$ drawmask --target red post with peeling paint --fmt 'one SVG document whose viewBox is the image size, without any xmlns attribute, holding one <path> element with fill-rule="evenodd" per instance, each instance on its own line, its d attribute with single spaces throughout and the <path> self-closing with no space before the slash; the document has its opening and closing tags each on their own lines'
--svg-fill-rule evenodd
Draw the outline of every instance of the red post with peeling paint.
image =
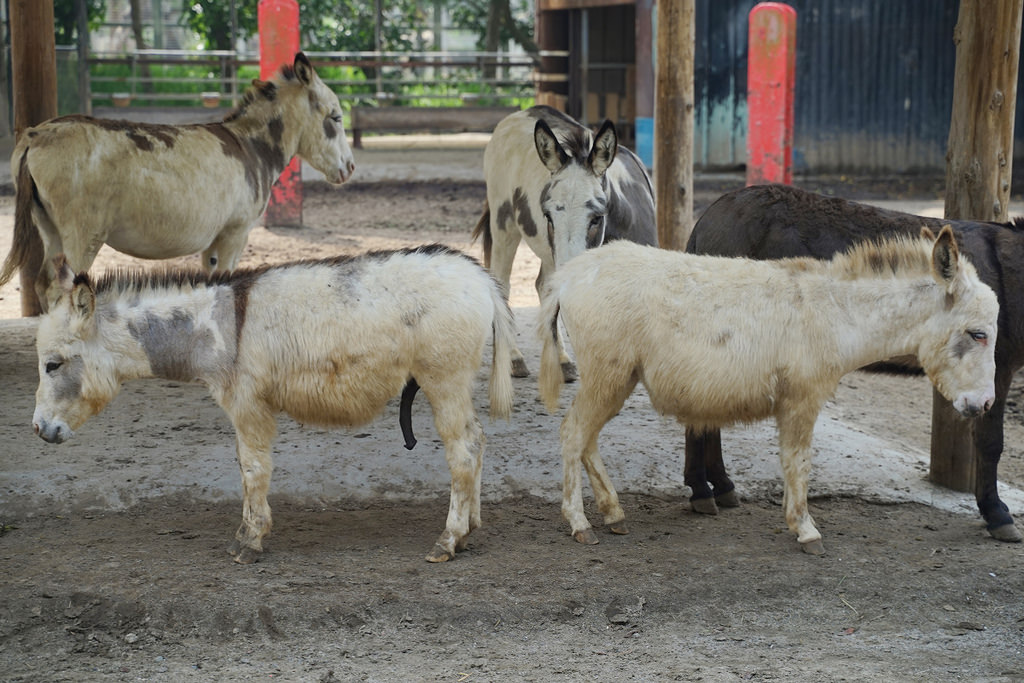
<svg viewBox="0 0 1024 683">
<path fill-rule="evenodd" d="M 260 79 L 267 80 L 272 78 L 283 65 L 291 65 L 300 49 L 299 8 L 297 0 L 258 0 L 258 26 L 260 46 Z M 271 190 L 271 195 L 264 217 L 264 225 L 279 227 L 302 227 L 303 189 L 301 175 L 301 158 L 293 157 Z"/>
<path fill-rule="evenodd" d="M 770 183 L 790 184 L 792 180 L 791 163 L 793 136 L 796 51 L 796 11 L 785 3 L 763 2 L 755 6 L 749 14 L 748 91 L 747 185 Z"/>
</svg>

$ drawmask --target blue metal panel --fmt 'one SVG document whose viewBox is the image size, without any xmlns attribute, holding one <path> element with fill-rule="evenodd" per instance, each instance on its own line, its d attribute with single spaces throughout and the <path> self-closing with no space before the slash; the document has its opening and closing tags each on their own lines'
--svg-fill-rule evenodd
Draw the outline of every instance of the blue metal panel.
<svg viewBox="0 0 1024 683">
<path fill-rule="evenodd" d="M 794 153 L 794 169 L 798 172 L 906 172 L 943 170 L 951 109 L 955 54 L 952 36 L 958 12 L 958 0 L 793 0 L 789 3 L 798 12 Z M 747 18 L 755 0 L 697 0 L 695 87 L 695 165 L 702 169 L 737 167 L 745 163 L 747 50 Z"/>
</svg>

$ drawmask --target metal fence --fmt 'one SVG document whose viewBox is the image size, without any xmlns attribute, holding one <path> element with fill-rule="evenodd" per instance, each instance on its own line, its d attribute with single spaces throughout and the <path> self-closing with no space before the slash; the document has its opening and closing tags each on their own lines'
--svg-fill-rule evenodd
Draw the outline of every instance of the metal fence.
<svg viewBox="0 0 1024 683">
<path fill-rule="evenodd" d="M 566 56 L 559 51 L 537 55 L 483 52 L 426 52 L 306 52 L 322 78 L 348 106 L 388 104 L 450 106 L 470 104 L 520 104 L 533 98 L 540 56 Z M 130 53 L 113 55 L 94 53 L 87 58 L 89 76 L 85 93 L 79 93 L 79 100 L 94 105 L 199 106 L 231 106 L 259 73 L 259 59 L 242 57 L 230 51 L 137 50 Z"/>
</svg>

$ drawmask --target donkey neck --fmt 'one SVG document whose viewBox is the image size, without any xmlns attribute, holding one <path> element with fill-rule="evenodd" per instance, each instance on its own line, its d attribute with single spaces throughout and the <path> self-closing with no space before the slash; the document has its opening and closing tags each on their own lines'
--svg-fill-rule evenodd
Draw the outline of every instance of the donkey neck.
<svg viewBox="0 0 1024 683">
<path fill-rule="evenodd" d="M 113 333 L 108 335 L 108 344 L 123 343 L 125 355 L 137 361 L 124 369 L 132 377 L 157 377 L 183 382 L 200 381 L 210 383 L 218 376 L 230 370 L 234 363 L 237 346 L 235 323 L 234 296 L 230 287 L 221 285 L 203 287 L 150 291 L 142 293 L 135 299 L 123 297 L 101 312 L 108 319 L 105 323 Z"/>
<path fill-rule="evenodd" d="M 845 280 L 826 278 L 822 290 L 834 304 L 837 315 L 828 323 L 834 326 L 837 346 L 844 371 L 851 371 L 865 365 L 899 356 L 917 354 L 922 338 L 921 326 L 942 306 L 945 293 L 932 277 L 920 275 L 904 277 L 863 277 Z"/>
</svg>

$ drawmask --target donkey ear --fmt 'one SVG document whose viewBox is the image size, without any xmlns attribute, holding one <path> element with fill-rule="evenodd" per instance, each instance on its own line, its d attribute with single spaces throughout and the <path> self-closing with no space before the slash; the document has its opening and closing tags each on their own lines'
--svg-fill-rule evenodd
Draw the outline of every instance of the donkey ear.
<svg viewBox="0 0 1024 683">
<path fill-rule="evenodd" d="M 601 177 L 612 164 L 617 154 L 617 136 L 615 127 L 611 120 L 606 119 L 596 136 L 595 141 L 588 159 L 588 164 L 596 176 Z"/>
<path fill-rule="evenodd" d="M 534 136 L 535 146 L 540 159 L 546 168 L 552 173 L 557 172 L 569 158 L 555 137 L 551 129 L 543 119 L 539 119 L 535 125 Z"/>
<path fill-rule="evenodd" d="M 83 275 L 75 279 L 75 283 L 71 293 L 71 301 L 73 309 L 77 314 L 86 319 L 91 317 L 95 309 L 95 294 L 88 277 Z"/>
<path fill-rule="evenodd" d="M 66 259 L 66 257 L 63 253 L 57 255 L 52 262 L 54 275 L 53 280 L 59 287 L 59 291 L 63 294 L 70 293 L 74 284 L 75 274 Z"/>
<path fill-rule="evenodd" d="M 933 231 L 927 226 L 922 226 L 920 236 L 922 239 L 926 239 L 933 242 L 937 239 Z"/>
<path fill-rule="evenodd" d="M 295 57 L 293 67 L 296 75 L 301 83 L 308 85 L 313 79 L 315 72 L 310 62 L 303 52 L 298 52 Z"/>
<path fill-rule="evenodd" d="M 947 285 L 947 291 L 951 287 L 956 278 L 959 271 L 959 251 L 951 225 L 944 225 L 934 243 L 932 256 L 933 274 L 940 283 Z"/>
</svg>

